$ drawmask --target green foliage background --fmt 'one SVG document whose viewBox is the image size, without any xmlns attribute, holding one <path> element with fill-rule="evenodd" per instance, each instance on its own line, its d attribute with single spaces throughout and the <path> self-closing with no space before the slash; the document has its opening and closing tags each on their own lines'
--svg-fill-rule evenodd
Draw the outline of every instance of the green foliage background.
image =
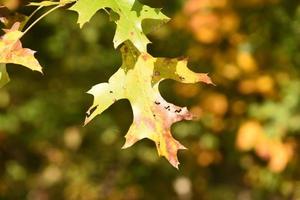
<svg viewBox="0 0 300 200">
<path fill-rule="evenodd" d="M 0 200 L 31 199 L 37 200 L 56 199 L 84 200 L 97 199 L 220 199 L 228 200 L 233 199 L 245 200 L 250 199 L 300 199 L 299 164 L 298 150 L 300 123 L 300 79 L 299 75 L 300 63 L 300 4 L 297 0 L 259 1 L 226 1 L 227 5 L 205 10 L 215 15 L 222 13 L 226 16 L 228 10 L 234 14 L 239 23 L 238 27 L 229 32 L 215 31 L 218 39 L 209 42 L 198 38 L 193 30 L 189 29 L 189 14 L 185 14 L 184 8 L 188 1 L 173 0 L 143 1 L 151 5 L 164 8 L 163 12 L 172 18 L 171 22 L 149 35 L 153 44 L 149 45 L 149 52 L 154 56 L 176 57 L 188 56 L 193 70 L 200 72 L 208 71 L 217 86 L 179 84 L 172 81 L 165 81 L 161 88 L 164 98 L 181 106 L 186 105 L 196 111 L 202 109 L 199 120 L 191 122 L 180 122 L 173 127 L 173 134 L 190 150 L 180 151 L 179 156 L 181 163 L 179 171 L 171 167 L 165 159 L 158 157 L 154 144 L 146 139 L 126 150 L 120 149 L 124 142 L 124 136 L 132 120 L 132 113 L 128 101 L 121 101 L 111 107 L 86 127 L 82 127 L 86 111 L 92 102 L 92 97 L 84 93 L 92 86 L 108 80 L 121 64 L 121 54 L 114 49 L 112 41 L 115 27 L 104 12 L 99 12 L 81 31 L 76 23 L 76 13 L 60 10 L 53 13 L 32 29 L 23 39 L 24 46 L 37 50 L 37 57 L 44 68 L 44 76 L 14 65 L 8 65 L 11 82 L 0 90 Z M 268 166 L 268 160 L 263 158 L 255 151 L 240 151 L 236 144 L 238 133 L 244 122 L 253 119 L 259 122 L 266 136 L 277 138 L 284 143 L 288 141 L 294 152 L 285 168 L 276 173 Z M 257 67 L 251 71 L 244 70 L 232 78 L 233 71 L 226 72 L 226 64 L 236 62 L 235 56 L 247 52 L 246 56 L 241 56 L 242 62 L 248 62 L 249 52 Z M 237 33 L 244 39 L 234 47 L 231 41 Z M 267 83 L 263 81 L 257 83 L 254 90 L 250 85 L 261 77 L 268 77 Z M 270 82 L 270 78 L 273 84 L 271 89 L 259 89 Z M 27 13 L 31 10 L 25 9 L 20 12 Z M 249 80 L 248 85 L 243 86 L 245 80 Z M 208 1 L 212 6 L 214 1 Z M 221 23 L 217 26 L 226 26 Z"/>
</svg>

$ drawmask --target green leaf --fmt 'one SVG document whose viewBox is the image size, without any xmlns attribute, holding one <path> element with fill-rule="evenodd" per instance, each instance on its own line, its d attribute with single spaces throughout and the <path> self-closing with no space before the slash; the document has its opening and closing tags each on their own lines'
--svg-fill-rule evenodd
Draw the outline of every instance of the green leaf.
<svg viewBox="0 0 300 200">
<path fill-rule="evenodd" d="M 177 157 L 177 151 L 180 149 L 185 149 L 185 147 L 172 137 L 170 128 L 173 123 L 183 120 L 191 120 L 192 116 L 189 112 L 186 107 L 179 107 L 164 100 L 160 94 L 158 87 L 161 81 L 167 79 L 173 79 L 185 83 L 194 83 L 199 82 L 212 83 L 207 74 L 193 72 L 188 69 L 186 60 L 171 59 L 165 58 L 155 58 L 146 53 L 139 53 L 135 47 L 129 44 L 125 44 L 121 49 L 123 59 L 123 63 L 120 69 L 110 78 L 108 83 L 102 83 L 94 86 L 88 93 L 94 95 L 94 103 L 88 111 L 85 124 L 89 123 L 94 117 L 100 114 L 116 101 L 122 99 L 128 99 L 132 107 L 134 116 L 133 123 L 125 137 L 126 141 L 123 148 L 129 147 L 139 140 L 147 138 L 155 142 L 159 155 L 166 157 L 173 166 L 177 168 L 179 163 Z"/>
<path fill-rule="evenodd" d="M 160 9 L 154 8 L 148 7 L 150 6 L 143 5 L 136 0 L 96 0 L 79 0 L 69 9 L 78 12 L 79 16 L 78 18 L 78 22 L 81 27 L 90 20 L 97 11 L 101 9 L 109 8 L 119 15 L 119 18 L 113 17 L 117 25 L 116 32 L 113 41 L 116 49 L 119 45 L 127 40 L 129 40 L 136 46 L 138 50 L 142 52 L 146 52 L 147 46 L 150 42 L 145 35 L 162 24 L 167 22 L 169 19 L 168 17 L 161 13 Z M 152 19 L 150 28 L 143 32 L 142 23 L 146 19 Z"/>
<path fill-rule="evenodd" d="M 10 79 L 9 80 L 9 76 L 6 70 L 6 66 L 5 64 L 1 64 L 0 62 L 0 88 L 1 88 L 8 83 Z"/>
</svg>

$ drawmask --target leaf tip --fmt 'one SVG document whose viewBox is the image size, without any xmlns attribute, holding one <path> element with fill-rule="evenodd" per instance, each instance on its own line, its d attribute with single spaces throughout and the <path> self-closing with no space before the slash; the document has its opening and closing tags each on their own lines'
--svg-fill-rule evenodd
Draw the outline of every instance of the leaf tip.
<svg viewBox="0 0 300 200">
<path fill-rule="evenodd" d="M 174 165 L 172 166 L 175 168 L 178 170 L 179 170 L 179 165 L 180 163 L 179 162 Z"/>
<path fill-rule="evenodd" d="M 172 166 L 178 170 L 179 170 L 179 168 L 180 162 L 177 160 L 173 161 L 169 161 Z"/>
<path fill-rule="evenodd" d="M 122 145 L 121 149 L 126 149 L 132 146 L 133 145 L 131 145 L 126 142 L 125 142 L 123 146 Z"/>
<path fill-rule="evenodd" d="M 88 117 L 86 118 L 85 119 L 83 126 L 85 126 L 91 121 Z"/>
<path fill-rule="evenodd" d="M 215 85 L 212 80 L 208 75 L 208 73 L 201 73 L 199 76 L 199 80 L 197 81 L 202 82 L 203 82 L 207 84 L 210 84 L 215 86 Z"/>
<path fill-rule="evenodd" d="M 37 71 L 41 73 L 43 76 L 44 74 L 42 67 L 38 67 L 38 68 L 33 70 L 33 71 Z"/>
<path fill-rule="evenodd" d="M 122 145 L 121 149 L 125 149 L 130 147 L 136 142 L 137 142 L 138 139 L 134 137 L 130 136 L 132 137 L 125 136 L 126 141 L 125 142 L 123 146 Z"/>
<path fill-rule="evenodd" d="M 85 23 L 79 21 L 78 20 L 77 25 L 78 23 L 81 30 L 85 24 Z"/>
</svg>

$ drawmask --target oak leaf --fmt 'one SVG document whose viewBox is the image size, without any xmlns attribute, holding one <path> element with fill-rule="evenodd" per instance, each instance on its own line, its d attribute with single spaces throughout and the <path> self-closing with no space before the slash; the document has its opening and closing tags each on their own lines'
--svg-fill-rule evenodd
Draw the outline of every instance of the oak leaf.
<svg viewBox="0 0 300 200">
<path fill-rule="evenodd" d="M 159 25 L 166 22 L 170 19 L 163 14 L 158 8 L 152 8 L 148 6 L 142 4 L 137 0 L 79 0 L 69 9 L 78 12 L 79 16 L 78 18 L 78 22 L 81 27 L 92 18 L 92 17 L 98 10 L 108 8 L 114 12 L 118 14 L 118 16 L 115 20 L 116 25 L 117 23 L 116 32 L 113 41 L 116 49 L 119 45 L 127 40 L 129 40 L 137 47 L 140 52 L 146 52 L 147 44 L 151 43 L 145 35 L 150 31 L 149 29 L 143 32 L 142 24 L 143 20 L 149 19 L 154 20 L 151 22 Z M 152 29 L 156 27 L 153 23 L 151 26 Z"/>
<path fill-rule="evenodd" d="M 155 58 L 146 53 L 140 53 L 133 45 L 125 44 L 121 49 L 123 59 L 123 63 L 120 69 L 111 77 L 107 83 L 102 83 L 94 86 L 88 93 L 94 95 L 94 103 L 88 111 L 85 124 L 89 123 L 94 117 L 100 114 L 116 101 L 122 99 L 128 99 L 132 107 L 134 117 L 133 122 L 128 132 L 125 137 L 126 141 L 123 148 L 131 147 L 136 142 L 144 138 L 147 138 L 155 142 L 157 150 L 160 156 L 164 156 L 174 167 L 178 168 L 177 150 L 182 149 L 186 148 L 171 136 L 170 126 L 174 123 L 183 120 L 191 120 L 193 117 L 186 107 L 179 107 L 164 100 L 160 94 L 158 87 L 161 81 L 167 79 L 172 79 L 184 83 L 194 83 L 199 82 L 212 83 L 207 74 L 201 73 L 195 73 L 188 69 L 186 60 L 171 59 L 165 58 Z"/>
<path fill-rule="evenodd" d="M 35 52 L 29 49 L 25 48 L 23 48 L 20 39 L 21 38 L 23 34 L 22 32 L 18 30 L 20 25 L 18 22 L 13 25 L 11 29 L 4 29 L 5 33 L 0 39 L 0 63 L 6 64 L 7 63 L 17 64 L 22 65 L 32 70 L 42 72 L 42 68 L 37 60 L 35 59 L 34 54 Z"/>
</svg>

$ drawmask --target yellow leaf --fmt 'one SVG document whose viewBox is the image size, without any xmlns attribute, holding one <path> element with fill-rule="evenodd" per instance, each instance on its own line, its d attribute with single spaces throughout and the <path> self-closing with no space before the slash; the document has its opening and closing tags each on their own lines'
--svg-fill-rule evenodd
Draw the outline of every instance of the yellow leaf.
<svg viewBox="0 0 300 200">
<path fill-rule="evenodd" d="M 126 141 L 123 148 L 129 147 L 141 139 L 147 138 L 155 142 L 158 153 L 166 158 L 173 166 L 177 168 L 179 163 L 176 152 L 180 149 L 185 149 L 185 147 L 172 137 L 170 128 L 173 123 L 183 120 L 191 120 L 193 117 L 186 107 L 179 107 L 165 101 L 160 95 L 158 87 L 160 82 L 165 79 L 171 79 L 185 83 L 194 83 L 199 82 L 212 83 L 207 74 L 195 73 L 188 69 L 186 60 L 171 59 L 165 58 L 155 58 L 146 53 L 140 53 L 132 44 L 121 47 L 123 58 L 123 64 L 119 70 L 110 78 L 108 83 L 102 83 L 95 86 L 87 93 L 94 95 L 94 102 L 87 114 L 85 125 L 92 120 L 96 115 L 100 114 L 117 100 L 124 99 L 128 99 L 131 104 L 134 116 L 133 122 L 128 132 L 125 137 Z"/>
<path fill-rule="evenodd" d="M 20 24 L 18 22 L 13 25 L 11 29 L 5 30 L 4 29 L 5 33 L 0 39 L 0 63 L 10 63 L 22 65 L 32 70 L 42 72 L 42 68 L 37 60 L 35 59 L 34 54 L 35 52 L 29 49 L 25 48 L 23 48 L 20 39 L 22 37 L 23 33 L 20 31 L 18 31 Z"/>
</svg>

